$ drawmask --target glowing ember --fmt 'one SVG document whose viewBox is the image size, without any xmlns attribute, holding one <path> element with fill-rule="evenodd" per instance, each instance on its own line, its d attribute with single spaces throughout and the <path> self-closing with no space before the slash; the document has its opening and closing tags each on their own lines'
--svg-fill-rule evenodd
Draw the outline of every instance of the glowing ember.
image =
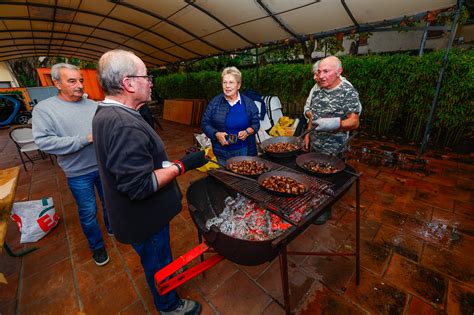
<svg viewBox="0 0 474 315">
<path fill-rule="evenodd" d="M 262 241 L 276 238 L 292 225 L 277 216 L 259 207 L 253 202 L 246 198 L 238 194 L 236 198 L 228 197 L 225 200 L 225 207 L 221 214 L 217 217 L 210 219 L 205 223 L 208 230 L 212 226 L 218 227 L 221 232 L 232 237 L 240 239 Z M 297 222 L 302 218 L 306 211 L 306 207 L 297 209 L 289 217 Z"/>
</svg>

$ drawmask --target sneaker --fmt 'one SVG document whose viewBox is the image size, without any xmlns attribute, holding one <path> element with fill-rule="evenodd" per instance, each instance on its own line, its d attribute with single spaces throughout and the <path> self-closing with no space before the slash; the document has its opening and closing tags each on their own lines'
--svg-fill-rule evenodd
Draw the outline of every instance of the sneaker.
<svg viewBox="0 0 474 315">
<path fill-rule="evenodd" d="M 106 226 L 106 230 L 108 235 L 110 236 L 114 236 L 114 234 L 111 228 Z"/>
<path fill-rule="evenodd" d="M 93 251 L 93 258 L 97 266 L 102 266 L 108 263 L 109 261 L 109 257 L 106 251 L 105 247 L 103 247 Z"/>
<path fill-rule="evenodd" d="M 196 315 L 200 314 L 201 309 L 201 305 L 196 301 L 191 300 L 181 299 L 178 306 L 175 310 L 166 312 L 162 311 L 159 312 L 163 315 Z"/>
</svg>

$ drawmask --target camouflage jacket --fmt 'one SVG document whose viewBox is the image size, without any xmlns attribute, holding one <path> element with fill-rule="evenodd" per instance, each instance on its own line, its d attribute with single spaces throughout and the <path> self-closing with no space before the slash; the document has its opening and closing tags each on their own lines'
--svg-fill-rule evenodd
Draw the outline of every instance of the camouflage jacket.
<svg viewBox="0 0 474 315">
<path fill-rule="evenodd" d="M 311 110 L 313 118 L 313 125 L 318 118 L 324 118 L 339 117 L 343 120 L 346 119 L 348 114 L 353 113 L 361 113 L 362 109 L 358 93 L 351 83 L 344 79 L 338 86 L 331 90 L 321 89 L 316 85 L 311 91 L 308 99 L 311 98 L 311 101 L 306 104 L 304 112 Z M 337 154 L 342 152 L 346 149 L 347 141 L 349 137 L 349 132 L 311 132 L 311 149 L 314 151 L 320 151 L 324 153 L 328 153 Z"/>
</svg>

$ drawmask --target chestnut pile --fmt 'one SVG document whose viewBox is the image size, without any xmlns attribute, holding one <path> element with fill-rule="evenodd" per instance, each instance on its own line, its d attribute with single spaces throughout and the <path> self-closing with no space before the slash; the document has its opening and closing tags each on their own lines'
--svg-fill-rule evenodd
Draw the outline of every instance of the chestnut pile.
<svg viewBox="0 0 474 315">
<path fill-rule="evenodd" d="M 330 174 L 334 173 L 338 171 L 338 169 L 329 163 L 323 162 L 309 161 L 305 163 L 304 162 L 303 166 L 310 171 L 317 173 L 326 174 Z"/>
<path fill-rule="evenodd" d="M 283 176 L 272 176 L 267 178 L 262 181 L 262 186 L 268 189 L 276 192 L 294 195 L 298 195 L 306 192 L 306 187 L 302 184 L 291 178 Z"/>
<path fill-rule="evenodd" d="M 298 146 L 292 143 L 282 142 L 276 142 L 278 143 L 269 144 L 269 145 L 265 147 L 265 150 L 272 153 L 277 153 L 292 152 L 298 150 L 299 148 Z"/>
<path fill-rule="evenodd" d="M 244 161 L 240 161 L 234 162 L 229 164 L 228 167 L 231 171 L 242 175 L 257 175 L 261 174 L 267 170 L 267 168 L 264 163 L 259 162 L 250 160 L 242 160 Z"/>
</svg>

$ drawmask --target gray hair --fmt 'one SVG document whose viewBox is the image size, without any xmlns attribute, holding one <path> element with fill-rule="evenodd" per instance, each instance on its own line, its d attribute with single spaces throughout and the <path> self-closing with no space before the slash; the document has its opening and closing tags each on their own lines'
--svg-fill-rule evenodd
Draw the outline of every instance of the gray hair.
<svg viewBox="0 0 474 315">
<path fill-rule="evenodd" d="M 317 73 L 319 66 L 320 60 L 319 60 L 315 62 L 312 67 L 312 72 L 313 74 Z"/>
<path fill-rule="evenodd" d="M 60 70 L 63 69 L 69 69 L 73 70 L 80 71 L 79 67 L 75 66 L 75 65 L 64 63 L 60 63 L 53 65 L 51 69 L 51 74 L 52 80 L 56 81 L 60 81 L 61 79 L 60 74 Z"/>
<path fill-rule="evenodd" d="M 122 79 L 129 75 L 135 75 L 137 66 L 136 59 L 137 58 L 134 52 L 122 50 L 113 50 L 103 54 L 99 60 L 97 75 L 100 83 L 106 95 L 119 95 L 123 90 Z"/>
<path fill-rule="evenodd" d="M 227 67 L 223 70 L 221 76 L 221 78 L 222 80 L 225 75 L 232 75 L 236 79 L 237 83 L 241 83 L 242 74 L 241 73 L 236 67 L 232 66 L 233 67 Z"/>
</svg>

